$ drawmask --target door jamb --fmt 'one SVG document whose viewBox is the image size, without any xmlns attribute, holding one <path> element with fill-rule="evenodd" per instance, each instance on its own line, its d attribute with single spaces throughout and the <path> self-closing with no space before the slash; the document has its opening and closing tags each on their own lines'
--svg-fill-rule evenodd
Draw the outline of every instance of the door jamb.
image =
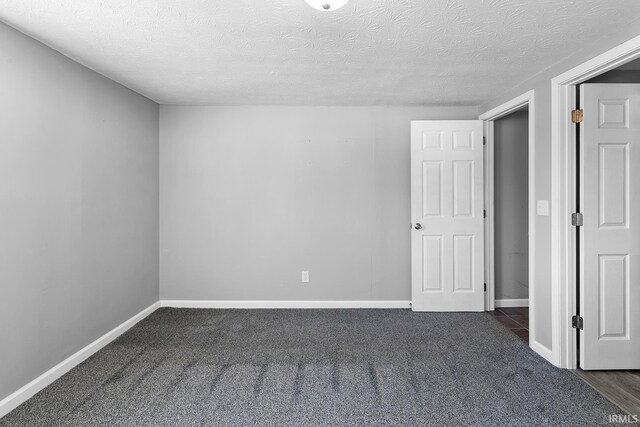
<svg viewBox="0 0 640 427">
<path fill-rule="evenodd" d="M 551 351 L 536 340 L 535 319 L 536 310 L 535 297 L 535 224 L 536 216 L 535 187 L 535 92 L 531 90 L 479 116 L 479 119 L 484 121 L 486 142 L 485 153 L 485 206 L 487 213 L 487 219 L 485 225 L 485 276 L 487 283 L 487 291 L 485 295 L 485 310 L 492 312 L 495 308 L 495 257 L 494 234 L 494 121 L 516 111 L 528 106 L 528 246 L 529 256 L 528 260 L 529 268 L 529 344 L 532 349 L 547 359 L 551 359 Z"/>
<path fill-rule="evenodd" d="M 571 325 L 571 317 L 576 311 L 576 252 L 575 243 L 576 229 L 570 225 L 570 216 L 574 209 L 576 197 L 576 172 L 575 145 L 576 138 L 575 127 L 570 122 L 570 113 L 574 108 L 577 85 L 594 77 L 640 57 L 640 36 L 637 36 L 574 68 L 552 79 L 551 83 L 552 97 L 552 174 L 551 227 L 552 319 L 552 334 L 553 364 L 559 367 L 577 369 L 577 349 L 576 336 Z"/>
</svg>

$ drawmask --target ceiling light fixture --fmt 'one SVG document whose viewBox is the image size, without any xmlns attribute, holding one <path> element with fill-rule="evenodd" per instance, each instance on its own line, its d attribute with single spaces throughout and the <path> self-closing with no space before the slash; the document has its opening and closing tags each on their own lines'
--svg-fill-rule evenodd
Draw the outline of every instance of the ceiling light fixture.
<svg viewBox="0 0 640 427">
<path fill-rule="evenodd" d="M 306 3 L 315 9 L 321 11 L 325 12 L 334 11 L 344 6 L 349 0 L 305 0 Z"/>
</svg>

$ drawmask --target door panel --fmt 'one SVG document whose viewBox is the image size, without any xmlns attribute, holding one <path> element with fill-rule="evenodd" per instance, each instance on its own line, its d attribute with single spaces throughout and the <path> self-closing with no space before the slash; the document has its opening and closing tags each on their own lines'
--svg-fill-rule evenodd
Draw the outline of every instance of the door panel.
<svg viewBox="0 0 640 427">
<path fill-rule="evenodd" d="M 442 260 L 443 262 L 443 236 L 423 235 L 423 252 L 424 258 L 423 267 L 423 292 L 436 291 L 442 291 L 443 287 L 442 281 L 443 275 Z"/>
<path fill-rule="evenodd" d="M 628 291 L 628 276 L 627 272 L 628 260 L 628 255 L 599 255 L 599 269 L 600 274 L 598 278 L 599 284 L 598 288 L 599 328 L 599 339 L 616 338 L 627 338 L 628 329 L 626 324 L 628 308 L 625 303 L 625 295 Z"/>
<path fill-rule="evenodd" d="M 453 171 L 454 181 L 453 185 L 454 197 L 453 195 L 454 201 L 453 216 L 465 216 L 469 217 L 473 216 L 474 182 L 474 175 L 473 171 L 474 161 L 460 160 L 453 160 Z"/>
<path fill-rule="evenodd" d="M 442 199 L 443 195 L 442 182 L 442 161 L 424 161 L 422 164 L 423 169 L 422 174 L 423 181 L 422 186 L 423 210 L 423 217 L 435 216 L 437 217 L 442 216 Z"/>
<path fill-rule="evenodd" d="M 473 291 L 475 287 L 474 278 L 474 235 L 453 235 L 454 249 L 454 293 L 456 292 Z"/>
<path fill-rule="evenodd" d="M 599 163 L 598 167 L 599 177 L 599 195 L 598 199 L 600 220 L 600 228 L 627 228 L 627 201 L 628 195 L 626 190 L 628 186 L 628 143 L 619 144 L 613 143 L 601 143 L 599 146 Z"/>
<path fill-rule="evenodd" d="M 581 107 L 584 111 L 584 119 L 580 126 L 581 138 L 581 161 L 580 193 L 585 224 L 580 228 L 580 275 L 581 315 L 584 320 L 581 332 L 580 364 L 583 369 L 640 369 L 640 272 L 638 268 L 640 260 L 640 84 L 583 84 L 581 88 Z"/>
<path fill-rule="evenodd" d="M 413 121 L 411 143 L 411 203 L 412 225 L 420 224 L 420 229 L 412 228 L 412 306 L 414 311 L 484 311 L 484 270 L 483 173 L 482 121 Z"/>
</svg>

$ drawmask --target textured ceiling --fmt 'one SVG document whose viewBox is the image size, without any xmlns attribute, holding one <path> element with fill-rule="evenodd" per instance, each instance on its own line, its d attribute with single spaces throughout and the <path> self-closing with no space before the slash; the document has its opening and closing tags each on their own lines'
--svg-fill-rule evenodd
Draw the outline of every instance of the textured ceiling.
<svg viewBox="0 0 640 427">
<path fill-rule="evenodd" d="M 640 16 L 640 0 L 351 0 L 343 9 L 330 13 L 319 12 L 298 0 L 0 0 L 0 19 L 97 71 L 161 103 L 208 104 L 269 104 L 368 105 L 457 104 L 478 105 L 492 98 L 499 87 L 510 87 L 587 46 L 589 41 L 607 36 L 613 29 L 628 25 Z"/>
</svg>

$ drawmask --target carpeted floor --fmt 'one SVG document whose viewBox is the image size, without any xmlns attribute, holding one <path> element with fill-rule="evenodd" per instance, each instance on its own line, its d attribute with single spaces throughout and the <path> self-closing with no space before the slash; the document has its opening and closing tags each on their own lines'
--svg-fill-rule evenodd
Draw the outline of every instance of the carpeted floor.
<svg viewBox="0 0 640 427">
<path fill-rule="evenodd" d="M 1 420 L 0 426 L 239 426 L 444 425 L 565 426 L 608 425 L 608 415 L 624 413 L 568 371 L 558 370 L 530 350 L 525 343 L 486 313 L 414 313 L 408 310 L 224 310 L 160 309 L 109 345 Z"/>
</svg>

